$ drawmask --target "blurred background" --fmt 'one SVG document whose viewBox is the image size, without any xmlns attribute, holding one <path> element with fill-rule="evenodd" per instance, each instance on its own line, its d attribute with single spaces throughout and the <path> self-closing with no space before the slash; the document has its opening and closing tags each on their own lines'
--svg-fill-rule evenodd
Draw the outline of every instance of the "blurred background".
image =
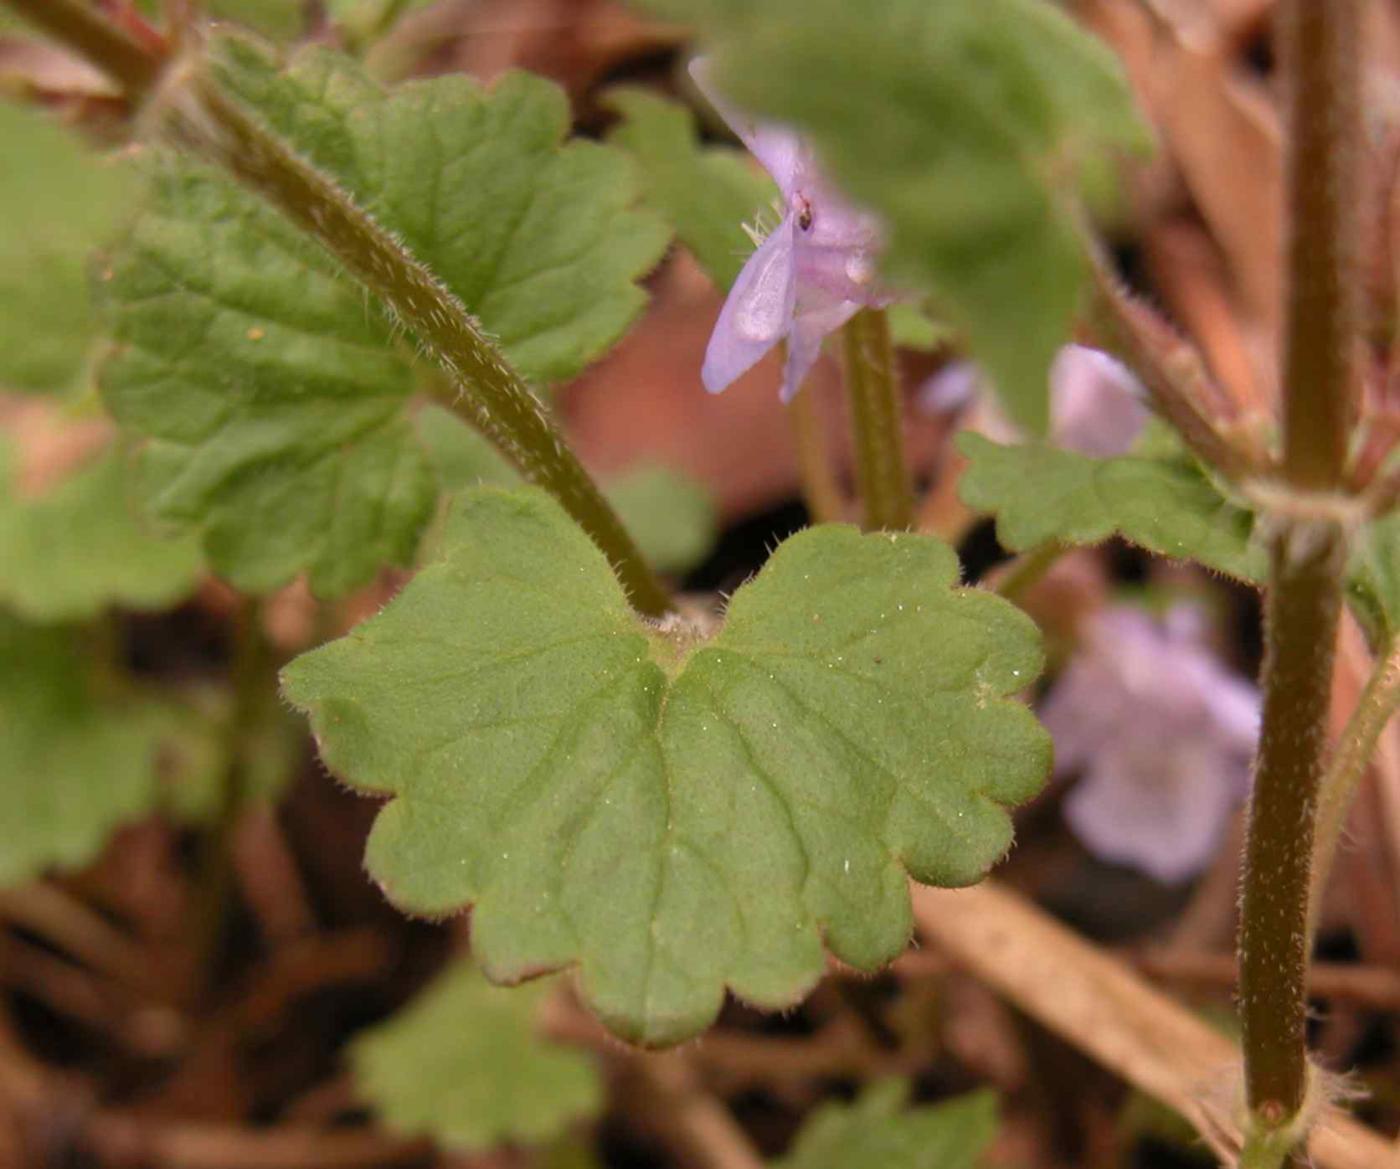
<svg viewBox="0 0 1400 1169">
<path fill-rule="evenodd" d="M 671 1056 L 641 1056 L 604 1037 L 562 986 L 495 991 L 470 969 L 467 921 L 409 921 L 390 907 L 362 870 L 363 841 L 378 805 L 339 787 L 317 759 L 302 722 L 273 698 L 271 672 L 283 661 L 377 611 L 407 579 L 401 569 L 334 603 L 294 584 L 253 607 L 179 548 L 152 548 L 126 512 L 112 427 L 96 401 L 89 341 L 37 355 L 25 347 L 25 303 L 46 273 L 28 269 L 21 289 L 0 294 L 0 661 L 0 785 L 0 1166 L 336 1167 L 367 1166 L 541 1167 L 731 1165 L 781 1157 L 817 1109 L 895 1076 L 920 1103 L 991 1087 L 1002 1105 L 986 1166 L 1170 1169 L 1215 1163 L 1192 1129 L 1018 1011 L 933 944 L 917 948 L 873 979 L 836 969 L 798 1010 L 773 1018 L 731 1002 L 715 1032 Z M 998 876 L 1229 1031 L 1240 818 L 1257 715 L 1259 600 L 1251 588 L 1114 543 L 1065 555 L 1018 595 L 1047 633 L 1052 669 L 1032 696 L 1058 740 L 1059 766 L 1043 797 L 1017 813 L 1018 844 Z M 1119 53 L 1160 145 L 1151 161 L 1097 177 L 1092 208 L 1126 279 L 1199 344 L 1218 380 L 1242 411 L 1269 411 L 1277 391 L 1281 152 L 1269 0 L 1084 0 L 1066 6 Z M 849 506 L 851 462 L 836 362 L 819 362 L 799 416 L 779 403 L 775 356 L 720 396 L 703 392 L 697 372 L 724 295 L 680 243 L 645 280 L 650 305 L 615 351 L 554 395 L 558 414 L 586 464 L 620 492 L 652 559 L 700 606 L 737 587 L 809 516 L 795 427 L 815 427 L 832 453 L 836 508 Z M 619 136 L 618 86 L 640 87 L 693 110 L 695 133 L 713 147 L 735 144 L 685 76 L 691 35 L 610 0 L 220 0 L 209 11 L 279 41 L 341 44 L 385 81 L 463 71 L 488 82 L 515 67 L 541 73 L 565 88 L 579 134 Z M 1400 747 L 1391 728 L 1361 793 L 1323 910 L 1312 1042 L 1329 1067 L 1353 1069 L 1363 1119 L 1392 1138 L 1400 1124 Z M 969 583 L 995 578 L 1008 560 L 990 522 L 958 501 L 957 430 L 1005 431 L 952 333 L 915 321 L 900 332 L 908 449 L 923 495 L 920 526 L 957 544 Z M 45 108 L 98 147 L 122 142 L 127 112 L 100 76 L 7 18 L 0 25 L 0 86 L 9 100 Z M 1368 161 L 1378 190 L 1400 192 L 1400 4 L 1374 0 L 1367 14 Z M 1373 300 L 1393 322 L 1400 228 L 1395 197 L 1365 216 Z M 262 703 L 235 797 L 226 781 L 228 710 Z M 1344 714 L 1370 670 L 1364 634 L 1353 623 L 1344 633 L 1337 702 Z M 1063 370 L 1057 393 L 1116 394 L 1126 375 L 1091 361 Z M 438 457 L 459 484 L 492 475 L 482 452 L 442 438 Z M 78 794 L 53 786 L 51 755 L 70 750 L 86 781 Z M 0 205 L 20 216 L 26 178 L 0 161 Z M 166 14 L 103 0 L 116 19 L 160 29 Z M 1400 429 L 1395 400 L 1370 403 L 1378 433 Z M 173 696 L 155 722 L 131 694 Z M 271 649 L 248 661 L 250 639 Z M 725 1152 L 734 1131 L 749 1148 Z"/>
</svg>

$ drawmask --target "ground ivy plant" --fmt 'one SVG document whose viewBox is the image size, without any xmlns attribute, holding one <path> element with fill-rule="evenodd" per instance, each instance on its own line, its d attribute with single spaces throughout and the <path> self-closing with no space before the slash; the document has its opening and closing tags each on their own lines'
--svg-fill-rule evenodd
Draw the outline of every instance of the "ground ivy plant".
<svg viewBox="0 0 1400 1169">
<path fill-rule="evenodd" d="M 1348 795 L 1398 695 L 1382 672 L 1357 709 L 1353 756 L 1324 751 L 1333 646 L 1344 598 L 1352 601 L 1384 666 L 1397 652 L 1395 473 L 1351 464 L 1358 383 L 1351 228 L 1354 6 L 1290 2 L 1286 36 L 1316 48 L 1293 68 L 1290 302 L 1278 425 L 1228 409 L 1184 344 L 1109 274 L 1082 197 L 1091 173 L 1152 146 L 1116 59 L 1046 0 L 656 0 L 645 6 L 693 26 L 701 62 L 675 75 L 688 104 L 630 85 L 605 94 L 613 125 L 602 141 L 576 135 L 563 89 L 522 71 L 485 85 L 461 75 L 386 84 L 358 57 L 403 11 L 402 3 L 328 5 L 339 46 L 284 48 L 244 27 L 199 23 L 144 40 L 82 0 L 8 0 L 12 9 L 104 72 L 128 117 L 87 143 L 36 110 L 0 107 L 0 385 L 44 400 L 64 425 L 100 419 L 102 441 L 52 484 L 25 486 L 17 452 L 0 442 L 0 755 L 23 813 L 0 832 L 0 881 L 89 862 L 116 825 L 170 807 L 171 760 L 191 759 L 201 824 L 276 795 L 260 745 L 284 735 L 272 688 L 307 719 L 322 761 L 344 783 L 383 800 L 366 848 L 366 868 L 394 906 L 430 918 L 470 912 L 470 958 L 352 1051 L 355 1091 L 391 1125 L 467 1150 L 556 1137 L 599 1105 L 592 1065 L 541 1037 L 534 1016 L 557 984 L 499 990 L 567 969 L 584 1004 L 619 1038 L 656 1048 L 702 1034 L 730 996 L 771 1011 L 795 1005 L 836 961 L 874 972 L 901 955 L 913 934 L 909 882 L 959 887 L 980 881 L 1012 846 L 1012 810 L 1039 793 L 1051 768 L 1051 742 L 1026 703 L 1043 667 L 1039 629 L 1006 595 L 963 584 L 955 549 L 918 525 L 895 343 L 976 360 L 1018 438 L 963 436 L 961 498 L 1032 575 L 1070 548 L 1119 538 L 1266 590 L 1268 654 L 1243 903 L 1243 1165 L 1278 1166 L 1304 1140 L 1319 1097 L 1303 1048 L 1309 901 Z M 609 353 L 645 308 L 645 280 L 676 240 L 728 296 L 706 359 L 706 384 L 718 391 L 770 350 L 787 350 L 789 406 L 827 337 L 842 359 L 855 454 L 854 523 L 817 523 L 780 544 L 759 572 L 723 597 L 683 597 L 676 586 L 714 542 L 714 505 L 694 483 L 658 467 L 594 480 L 570 446 L 551 391 Z M 780 1165 L 973 1165 L 995 1131 L 990 1097 L 905 1109 L 906 1087 L 889 1082 L 817 1115 Z M 102 640 L 113 609 L 166 609 L 208 573 L 242 605 L 230 682 L 202 716 L 128 676 Z M 1068 450 L 1048 433 L 1050 365 L 1078 323 L 1129 364 L 1160 421 L 1132 450 L 1104 458 Z M 259 632 L 264 602 L 296 581 L 324 604 L 353 594 L 393 569 L 402 588 L 374 615 L 285 663 Z M 296 26 L 234 3 L 222 14 L 289 41 Z M 773 180 L 733 145 L 700 140 L 700 112 L 713 140 L 725 122 Z"/>
</svg>

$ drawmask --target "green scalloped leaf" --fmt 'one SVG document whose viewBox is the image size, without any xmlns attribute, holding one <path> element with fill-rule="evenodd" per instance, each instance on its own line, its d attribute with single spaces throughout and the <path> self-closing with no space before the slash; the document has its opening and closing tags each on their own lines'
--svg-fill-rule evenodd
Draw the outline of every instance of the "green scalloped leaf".
<svg viewBox="0 0 1400 1169">
<path fill-rule="evenodd" d="M 604 102 L 622 115 L 624 120 L 610 133 L 610 140 L 629 151 L 638 163 L 644 197 L 667 221 L 719 288 L 727 291 L 753 250 L 753 244 L 742 228 L 778 197 L 777 187 L 740 152 L 726 147 L 702 147 L 697 138 L 695 117 L 688 108 L 642 88 L 622 87 L 607 92 Z"/>
<path fill-rule="evenodd" d="M 527 379 L 542 382 L 569 378 L 610 349 L 643 308 L 647 296 L 635 282 L 657 262 L 670 238 L 659 218 L 639 208 L 635 171 L 622 151 L 580 139 L 567 141 L 571 110 L 560 86 L 522 71 L 506 73 L 488 89 L 460 74 L 407 83 L 386 92 L 345 56 L 317 48 L 297 55 L 286 70 L 277 72 L 255 46 L 230 38 L 215 48 L 216 71 L 225 86 L 348 193 L 462 300 Z"/>
<path fill-rule="evenodd" d="M 441 561 L 423 570 L 387 608 L 345 637 L 297 659 L 283 673 L 285 695 L 309 715 L 324 761 L 358 789 L 395 797 L 380 813 L 367 848 L 367 867 L 393 901 L 408 911 L 441 915 L 473 905 L 473 950 L 492 981 L 509 982 L 577 963 L 585 998 L 616 1033 L 646 1045 L 676 1042 L 705 1028 L 720 1008 L 725 990 L 772 1009 L 792 1004 L 823 974 L 822 937 L 841 960 L 871 970 L 899 954 L 912 931 L 907 878 L 953 886 L 975 882 L 1008 848 L 1013 830 L 1006 808 L 1036 793 L 1049 766 L 1050 741 L 1026 708 L 1005 698 L 1032 683 L 1042 664 L 1038 630 L 1020 610 L 983 591 L 957 588 L 958 558 L 937 539 L 824 527 L 793 536 L 731 601 L 722 631 L 703 645 L 682 627 L 663 632 L 636 619 L 599 550 L 542 493 L 481 489 L 462 498 Z"/>
<path fill-rule="evenodd" d="M 116 347 L 102 374 L 105 399 L 121 423 L 147 440 L 144 457 L 149 504 L 160 519 L 199 530 L 212 567 L 248 592 L 270 591 L 304 570 L 318 595 L 339 595 L 366 581 L 381 564 L 410 564 L 437 494 L 428 459 L 404 411 L 413 387 L 407 346 L 396 346 L 390 321 L 322 249 L 253 196 L 197 166 L 166 159 L 157 169 L 154 198 L 112 264 L 105 290 Z M 645 296 L 635 282 L 664 248 L 666 234 L 654 217 L 636 210 L 632 168 L 619 152 L 593 143 L 564 142 L 568 105 L 556 85 L 524 74 L 510 74 L 489 91 L 458 75 L 384 91 L 346 57 L 310 50 L 279 74 L 255 47 L 228 39 L 218 49 L 220 79 L 310 162 L 320 167 L 440 278 L 499 340 L 523 373 L 538 380 L 570 376 L 610 347 L 640 308 Z"/>
<path fill-rule="evenodd" d="M 154 810 L 159 794 L 157 766 L 162 738 L 168 727 L 167 709 L 156 703 L 101 690 L 93 670 L 83 657 L 77 634 L 71 628 L 28 626 L 0 611 L 0 775 L 5 779 L 6 813 L 0 820 L 0 886 L 15 885 L 37 877 L 50 868 L 76 868 L 96 858 L 113 830 Z"/>
<path fill-rule="evenodd" d="M 1001 445 L 974 433 L 964 433 L 956 442 L 969 463 L 960 483 L 960 496 L 970 507 L 995 514 L 998 539 L 1010 552 L 1024 551 L 1052 541 L 1075 545 L 1096 544 L 1116 535 L 1164 556 L 1198 561 L 1233 577 L 1257 584 L 1267 573 L 1267 555 L 1255 535 L 1255 515 L 1225 498 L 1195 462 L 1184 454 L 1162 457 L 1133 455 L 1099 460 L 1039 442 L 1016 445 Z"/>
<path fill-rule="evenodd" d="M 247 592 L 270 591 L 304 570 L 318 594 L 334 595 L 365 582 L 382 563 L 409 563 L 437 493 L 431 471 L 402 413 L 413 385 L 408 368 L 390 346 L 390 327 L 358 288 L 343 280 L 332 260 L 258 200 L 207 172 L 172 164 L 156 173 L 151 204 L 113 262 L 106 290 L 116 349 L 102 370 L 103 395 L 119 423 L 147 439 L 142 454 L 147 503 L 158 520 L 198 531 L 211 566 Z"/>
<path fill-rule="evenodd" d="M 996 1098 L 991 1092 L 979 1092 L 933 1106 L 907 1107 L 909 1085 L 903 1080 L 887 1080 L 868 1087 L 854 1104 L 828 1103 L 816 1111 L 799 1132 L 791 1152 L 774 1164 L 774 1169 L 850 1169 L 867 1166 L 882 1169 L 974 1169 L 996 1135 L 998 1123 Z"/>
<path fill-rule="evenodd" d="M 428 1136 L 449 1149 L 467 1152 L 485 1151 L 506 1143 L 542 1144 L 562 1135 L 569 1125 L 598 1114 L 604 1101 L 598 1069 L 586 1054 L 548 1041 L 540 1033 L 539 1010 L 554 988 L 550 980 L 512 989 L 492 986 L 472 963 L 458 960 L 408 1006 L 355 1041 L 349 1053 L 357 1092 L 388 1128 L 409 1136 Z"/>
<path fill-rule="evenodd" d="M 89 288 L 88 259 L 95 248 L 107 243 L 129 209 L 134 183 L 130 169 L 96 153 L 51 117 L 0 102 L 0 305 L 0 388 L 45 392 L 66 390 L 76 379 L 89 358 L 97 326 Z"/>
<path fill-rule="evenodd" d="M 99 454 L 37 498 L 18 496 L 13 483 L 15 457 L 10 443 L 0 437 L 0 602 L 22 617 L 43 623 L 91 618 L 111 606 L 150 610 L 166 608 L 180 601 L 194 589 L 202 569 L 197 544 L 190 538 L 156 533 L 138 517 L 123 455 L 113 448 Z"/>
<path fill-rule="evenodd" d="M 979 363 L 990 373 L 1011 414 L 1031 433 L 1044 434 L 1048 416 L 1046 386 L 1049 363 L 1069 335 L 1085 268 L 1071 212 L 1086 163 L 1107 151 L 1141 151 L 1150 140 L 1114 54 L 1047 0 L 871 0 L 649 0 L 650 5 L 699 24 L 712 37 L 717 85 L 739 105 L 805 131 L 835 179 L 853 200 L 880 214 L 888 229 L 887 277 L 897 286 L 932 293 L 942 317 L 965 334 Z"/>
</svg>

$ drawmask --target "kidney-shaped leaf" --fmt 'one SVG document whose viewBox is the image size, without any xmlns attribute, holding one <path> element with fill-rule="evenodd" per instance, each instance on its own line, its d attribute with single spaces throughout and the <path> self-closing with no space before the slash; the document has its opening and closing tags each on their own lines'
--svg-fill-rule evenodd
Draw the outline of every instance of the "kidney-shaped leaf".
<svg viewBox="0 0 1400 1169">
<path fill-rule="evenodd" d="M 647 1045 L 674 1042 L 703 1029 L 719 1010 L 725 988 L 769 1008 L 792 1004 L 823 972 L 822 935 L 839 958 L 868 970 L 896 956 L 912 930 L 906 878 L 951 885 L 975 882 L 1011 843 L 1007 806 L 1035 793 L 1049 765 L 1049 740 L 1026 708 L 1005 698 L 1032 682 L 1041 665 L 1038 631 L 1018 609 L 980 590 L 957 589 L 957 557 L 933 538 L 820 527 L 792 538 L 732 600 L 722 632 L 707 642 L 680 628 L 662 632 L 635 619 L 601 554 L 542 493 L 485 490 L 465 497 L 443 560 L 423 571 L 386 610 L 342 639 L 297 659 L 284 673 L 285 694 L 308 714 L 327 764 L 359 788 L 395 797 L 381 812 L 368 847 L 368 867 L 392 900 L 407 910 L 439 915 L 473 905 L 474 949 L 491 979 L 508 982 L 576 962 L 586 997 L 614 1031 Z"/>
</svg>

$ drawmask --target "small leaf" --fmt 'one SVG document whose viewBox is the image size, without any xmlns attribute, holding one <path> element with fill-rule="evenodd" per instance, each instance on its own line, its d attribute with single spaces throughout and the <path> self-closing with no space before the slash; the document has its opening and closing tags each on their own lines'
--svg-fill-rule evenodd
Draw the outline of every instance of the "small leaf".
<svg viewBox="0 0 1400 1169">
<path fill-rule="evenodd" d="M 893 343 L 899 347 L 924 352 L 933 352 L 951 345 L 956 341 L 956 331 L 944 324 L 933 319 L 919 308 L 909 302 L 897 302 L 889 307 L 887 311 Z"/>
<path fill-rule="evenodd" d="M 285 695 L 310 716 L 325 762 L 360 789 L 395 796 L 375 822 L 366 863 L 393 901 L 408 910 L 437 915 L 473 904 L 473 949 L 493 981 L 511 981 L 577 962 L 585 995 L 612 1029 L 643 1044 L 672 1043 L 702 1030 L 718 1012 L 726 985 L 748 1001 L 777 1008 L 796 1001 L 823 973 L 821 935 L 842 960 L 869 970 L 897 956 L 912 929 L 906 878 L 953 885 L 976 881 L 1012 840 L 1006 806 L 1034 795 L 1049 768 L 1049 740 L 1025 707 L 1003 698 L 1031 684 L 1041 665 L 1038 631 L 1018 609 L 984 592 L 957 588 L 957 556 L 935 539 L 834 527 L 809 530 L 787 541 L 757 578 L 734 594 L 722 633 L 700 647 L 681 629 L 669 636 L 636 620 L 601 554 L 545 495 L 484 489 L 462 498 L 443 560 L 423 570 L 385 610 L 344 638 L 295 660 L 284 672 Z"/>
<path fill-rule="evenodd" d="M 213 826 L 222 811 L 227 779 L 228 724 L 234 695 L 227 688 L 192 691 L 186 686 L 180 706 L 171 705 L 161 751 L 164 769 L 160 808 L 178 823 L 203 827 Z M 282 705 L 269 701 L 241 731 L 242 797 L 247 804 L 276 802 L 294 777 L 303 759 L 304 725 Z"/>
<path fill-rule="evenodd" d="M 9 443 L 0 437 L 0 601 L 22 617 L 42 623 L 92 618 L 111 605 L 137 609 L 162 609 L 177 603 L 192 591 L 202 568 L 197 546 L 189 538 L 162 536 L 138 519 L 123 456 L 118 450 L 107 449 L 38 497 L 25 498 L 14 483 L 15 456 Z"/>
<path fill-rule="evenodd" d="M 357 1091 L 389 1128 L 411 1136 L 429 1136 L 447 1148 L 468 1152 L 485 1151 L 505 1143 L 541 1144 L 561 1135 L 569 1124 L 596 1114 L 602 1106 L 602 1089 L 596 1067 L 585 1054 L 551 1043 L 539 1034 L 539 1008 L 555 987 L 548 981 L 514 989 L 493 987 L 466 961 L 456 962 L 404 1010 L 355 1041 L 350 1054 Z"/>
<path fill-rule="evenodd" d="M 659 572 L 681 574 L 697 566 L 711 550 L 718 531 L 715 504 L 702 484 L 670 468 L 650 464 L 627 472 L 603 485 L 605 494 L 647 560 Z M 445 490 L 455 492 L 483 485 L 521 486 L 520 476 L 494 449 L 486 439 L 442 407 L 431 406 L 418 411 L 416 425 Z"/>
<path fill-rule="evenodd" d="M 94 860 L 114 829 L 151 811 L 158 800 L 157 757 L 166 722 L 163 708 L 151 702 L 103 695 L 83 658 L 76 635 L 68 628 L 27 626 L 0 611 L 0 773 L 5 780 L 6 813 L 0 820 L 0 886 L 11 886 L 37 877 L 50 867 L 74 868 Z"/>
<path fill-rule="evenodd" d="M 886 274 L 895 285 L 929 292 L 949 321 L 967 335 L 979 363 L 989 371 L 1014 418 L 1033 433 L 1045 433 L 1047 369 L 1058 347 L 1067 340 L 1084 272 L 1081 253 L 1068 212 L 1084 160 L 1106 149 L 1138 149 L 1147 141 L 1121 70 L 1111 52 L 1046 0 L 876 0 L 858 5 L 845 0 L 713 0 L 662 6 L 698 19 L 715 38 L 718 84 L 736 103 L 807 132 L 835 179 L 853 200 L 882 215 L 889 232 Z"/>
<path fill-rule="evenodd" d="M 1115 535 L 1167 557 L 1197 560 L 1241 581 L 1261 582 L 1267 571 L 1265 551 L 1254 538 L 1254 514 L 1226 499 L 1189 456 L 1092 458 L 1041 442 L 1005 446 L 969 432 L 958 438 L 958 446 L 970 463 L 960 482 L 960 495 L 970 507 L 996 514 L 998 539 L 1010 552 L 1024 551 L 1052 541 L 1078 545 L 1099 543 Z"/>
<path fill-rule="evenodd" d="M 713 547 L 717 534 L 717 516 L 714 503 L 703 484 L 670 468 L 652 464 L 631 469 L 604 485 L 605 493 L 649 563 L 661 573 L 683 574 L 701 563 Z"/>
<path fill-rule="evenodd" d="M 207 0 L 208 12 L 217 19 L 237 23 L 279 42 L 291 41 L 306 30 L 307 9 L 303 0 Z"/>
<path fill-rule="evenodd" d="M 742 228 L 778 197 L 776 186 L 734 149 L 701 146 L 697 140 L 695 118 L 688 108 L 640 88 L 623 87 L 608 92 L 605 101 L 625 118 L 612 132 L 609 139 L 629 151 L 637 161 L 645 200 L 663 216 L 720 289 L 728 290 L 754 247 Z"/>
<path fill-rule="evenodd" d="M 406 346 L 394 347 L 392 324 L 322 249 L 254 197 L 202 169 L 167 159 L 157 171 L 154 200 L 114 262 L 106 290 L 117 349 L 102 373 L 105 398 L 119 422 L 146 438 L 145 465 L 150 506 L 166 522 L 199 529 L 212 566 L 245 591 L 269 591 L 305 571 L 319 596 L 339 595 L 363 583 L 384 563 L 410 564 L 437 494 L 428 460 L 405 412 L 413 386 Z M 557 86 L 523 74 L 509 75 L 488 92 L 462 76 L 412 84 L 387 94 L 345 57 L 311 50 L 282 75 L 242 41 L 226 41 L 220 50 L 223 80 L 310 162 L 322 168 L 457 294 L 528 375 L 544 379 L 571 375 L 615 341 L 644 300 L 634 281 L 664 247 L 665 233 L 652 218 L 636 211 L 630 169 L 620 153 L 588 142 L 562 145 L 568 108 Z"/>
<path fill-rule="evenodd" d="M 982 1091 L 934 1106 L 906 1107 L 909 1085 L 899 1080 L 879 1082 L 866 1090 L 855 1104 L 829 1103 L 818 1109 L 799 1134 L 790 1153 L 775 1163 L 774 1169 L 845 1169 L 856 1166 L 878 1166 L 882 1169 L 974 1169 L 997 1133 L 997 1108 L 994 1094 Z"/>
<path fill-rule="evenodd" d="M 1374 645 L 1380 647 L 1390 646 L 1400 634 L 1400 511 L 1385 516 L 1364 527 L 1355 538 L 1349 570 L 1349 598 L 1354 609 L 1365 625 Z"/>
<path fill-rule="evenodd" d="M 87 148 L 51 117 L 0 103 L 0 282 L 0 388 L 47 392 L 64 390 L 74 382 L 89 357 L 96 326 L 89 288 L 88 259 L 95 248 L 108 242 L 128 208 L 134 182 L 129 170 Z"/>
</svg>

